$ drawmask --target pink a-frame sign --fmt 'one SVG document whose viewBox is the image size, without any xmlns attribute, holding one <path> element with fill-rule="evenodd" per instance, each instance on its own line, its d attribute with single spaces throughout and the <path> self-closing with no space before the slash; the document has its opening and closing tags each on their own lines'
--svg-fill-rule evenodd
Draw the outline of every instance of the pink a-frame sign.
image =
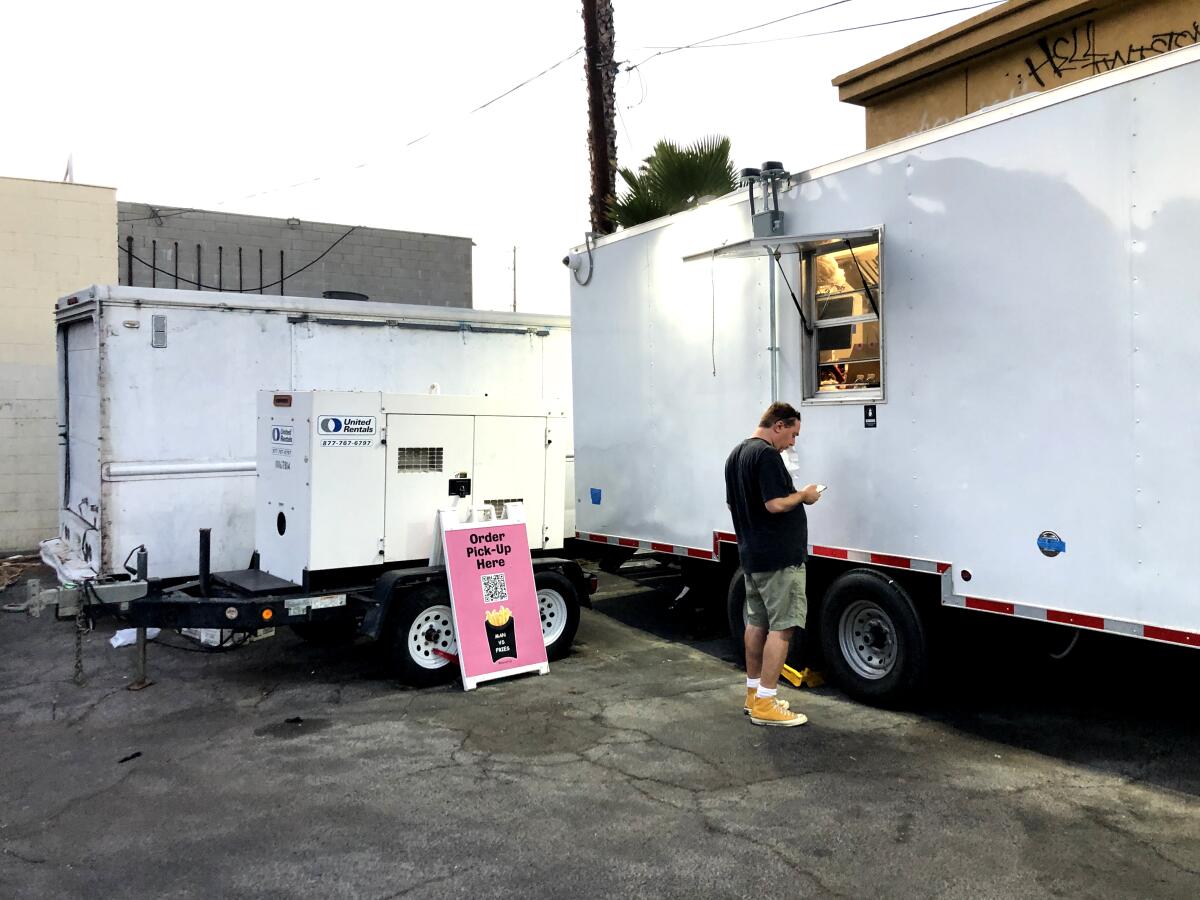
<svg viewBox="0 0 1200 900">
<path fill-rule="evenodd" d="M 455 514 L 444 511 L 438 516 L 464 691 L 473 689 L 481 682 L 527 672 L 549 673 L 549 666 L 541 628 L 541 622 L 526 526 L 522 521 L 458 522 Z"/>
</svg>

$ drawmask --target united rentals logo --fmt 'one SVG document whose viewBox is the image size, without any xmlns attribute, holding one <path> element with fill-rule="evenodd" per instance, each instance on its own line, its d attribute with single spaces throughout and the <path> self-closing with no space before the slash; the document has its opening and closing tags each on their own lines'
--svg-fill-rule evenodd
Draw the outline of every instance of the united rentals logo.
<svg viewBox="0 0 1200 900">
<path fill-rule="evenodd" d="M 375 417 L 369 416 L 320 416 L 318 422 L 318 433 L 324 435 L 374 435 L 376 431 L 375 422 Z"/>
</svg>

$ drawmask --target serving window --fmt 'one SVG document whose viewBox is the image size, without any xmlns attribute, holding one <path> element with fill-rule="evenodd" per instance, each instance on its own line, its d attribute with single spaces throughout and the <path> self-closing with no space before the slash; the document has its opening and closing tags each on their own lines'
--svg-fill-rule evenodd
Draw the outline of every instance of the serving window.
<svg viewBox="0 0 1200 900">
<path fill-rule="evenodd" d="M 812 250 L 804 254 L 802 265 L 805 305 L 811 313 L 809 320 L 811 326 L 806 355 L 807 372 L 805 393 L 808 398 L 877 399 L 882 398 L 883 372 L 881 307 L 880 248 L 878 237 L 860 238 Z"/>
</svg>

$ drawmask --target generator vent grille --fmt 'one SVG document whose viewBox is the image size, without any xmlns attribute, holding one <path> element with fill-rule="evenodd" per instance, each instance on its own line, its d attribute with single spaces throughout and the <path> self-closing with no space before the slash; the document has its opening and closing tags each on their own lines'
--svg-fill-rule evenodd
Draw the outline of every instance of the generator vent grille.
<svg viewBox="0 0 1200 900">
<path fill-rule="evenodd" d="M 397 452 L 397 471 L 401 473 L 420 473 L 443 472 L 443 447 L 423 447 L 419 448 L 407 447 L 400 447 Z"/>
<path fill-rule="evenodd" d="M 494 510 L 495 518 L 500 519 L 504 518 L 505 504 L 523 502 L 523 498 L 508 498 L 504 499 L 485 500 L 484 503 L 491 506 Z"/>
</svg>

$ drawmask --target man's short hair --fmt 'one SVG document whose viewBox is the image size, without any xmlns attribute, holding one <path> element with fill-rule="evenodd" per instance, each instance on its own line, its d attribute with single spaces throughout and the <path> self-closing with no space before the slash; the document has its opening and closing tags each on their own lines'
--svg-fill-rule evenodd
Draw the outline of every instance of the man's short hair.
<svg viewBox="0 0 1200 900">
<path fill-rule="evenodd" d="M 800 412 L 791 405 L 784 402 L 775 402 L 765 411 L 760 420 L 759 427 L 764 428 L 771 428 L 778 422 L 782 422 L 789 427 L 801 418 Z"/>
</svg>

